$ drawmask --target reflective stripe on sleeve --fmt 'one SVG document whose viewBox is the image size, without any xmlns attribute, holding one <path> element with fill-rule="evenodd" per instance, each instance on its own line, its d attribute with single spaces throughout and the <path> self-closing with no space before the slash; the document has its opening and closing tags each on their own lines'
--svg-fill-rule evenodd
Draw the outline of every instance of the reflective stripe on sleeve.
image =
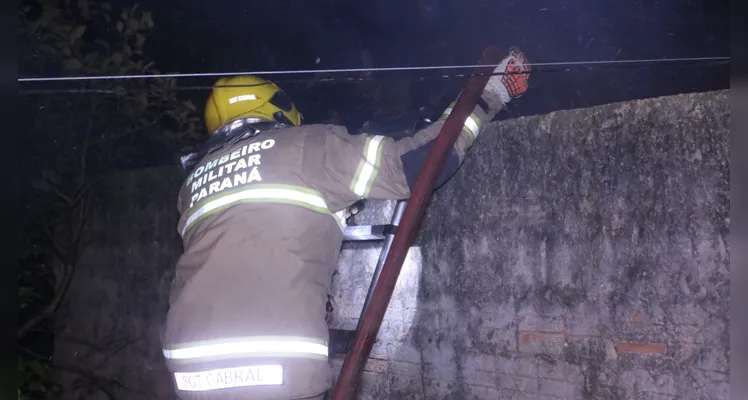
<svg viewBox="0 0 748 400">
<path fill-rule="evenodd" d="M 179 233 L 184 236 L 188 229 L 201 219 L 213 213 L 235 204 L 242 203 L 277 203 L 297 205 L 319 213 L 331 215 L 342 228 L 339 217 L 330 212 L 324 199 L 318 191 L 300 186 L 286 185 L 254 185 L 247 188 L 229 193 L 217 195 L 190 213 Z"/>
<path fill-rule="evenodd" d="M 472 135 L 473 139 L 474 139 L 479 135 L 481 126 L 482 125 L 480 120 L 474 113 L 467 117 L 464 123 L 463 130 L 467 132 Z M 453 110 L 453 107 L 448 107 L 444 112 L 441 117 L 445 119 L 450 115 Z"/>
<path fill-rule="evenodd" d="M 381 143 L 386 137 L 377 135 L 367 137 L 364 149 L 364 157 L 360 162 L 350 187 L 350 190 L 355 193 L 358 197 L 362 199 L 368 196 L 369 192 L 378 172 L 381 159 L 382 147 Z"/>
<path fill-rule="evenodd" d="M 174 363 L 196 363 L 208 361 L 227 359 L 262 358 L 289 357 L 328 360 L 328 347 L 325 341 L 318 339 L 298 337 L 245 337 L 241 338 L 230 338 L 218 340 L 195 342 L 169 346 L 163 349 L 164 357 Z"/>
</svg>

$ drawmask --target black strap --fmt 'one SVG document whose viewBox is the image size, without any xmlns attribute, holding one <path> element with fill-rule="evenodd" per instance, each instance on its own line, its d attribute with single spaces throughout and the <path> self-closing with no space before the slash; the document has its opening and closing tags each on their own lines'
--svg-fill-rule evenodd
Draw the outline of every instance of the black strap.
<svg viewBox="0 0 748 400">
<path fill-rule="evenodd" d="M 206 155 L 212 153 L 228 146 L 232 146 L 239 142 L 257 136 L 262 132 L 285 127 L 288 125 L 273 121 L 245 123 L 234 130 L 230 125 L 226 125 L 220 128 L 202 145 L 192 152 L 181 157 L 181 164 L 185 172 L 189 174 Z"/>
<path fill-rule="evenodd" d="M 484 100 L 482 96 L 478 98 L 477 104 L 481 109 L 484 113 L 489 114 L 489 108 L 490 110 L 488 103 Z"/>
</svg>

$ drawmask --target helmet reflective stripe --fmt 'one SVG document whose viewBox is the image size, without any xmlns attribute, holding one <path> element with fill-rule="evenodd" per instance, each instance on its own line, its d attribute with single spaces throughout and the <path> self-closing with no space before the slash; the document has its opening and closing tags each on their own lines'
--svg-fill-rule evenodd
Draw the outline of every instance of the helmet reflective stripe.
<svg viewBox="0 0 748 400">
<path fill-rule="evenodd" d="M 331 214 L 324 199 L 318 191 L 300 186 L 288 185 L 259 185 L 214 197 L 192 212 L 186 220 L 184 226 L 180 228 L 180 233 L 183 237 L 188 229 L 201 219 L 228 206 L 241 203 L 276 203 L 297 205 L 322 214 Z M 340 227 L 341 223 L 338 216 L 333 216 Z"/>
<path fill-rule="evenodd" d="M 324 360 L 328 359 L 328 346 L 324 340 L 311 338 L 297 337 L 275 337 L 260 336 L 254 337 L 229 338 L 217 340 L 187 343 L 170 346 L 163 349 L 164 357 L 172 362 L 183 363 L 196 363 L 216 360 L 246 358 L 262 358 L 285 357 L 308 358 Z"/>
<path fill-rule="evenodd" d="M 364 151 L 364 156 L 360 162 L 350 187 L 351 191 L 361 198 L 367 197 L 378 172 L 381 159 L 382 148 L 381 144 L 385 137 L 379 135 L 367 137 Z"/>
<path fill-rule="evenodd" d="M 481 126 L 481 122 L 479 118 L 474 114 L 472 114 L 465 119 L 463 130 L 472 135 L 473 139 L 477 137 L 480 131 Z M 444 112 L 441 117 L 445 118 L 453 112 L 453 107 L 448 107 Z"/>
<path fill-rule="evenodd" d="M 256 100 L 257 98 L 255 95 L 251 94 L 247 95 L 241 95 L 233 97 L 229 99 L 229 104 L 233 104 L 237 102 L 243 101 Z"/>
</svg>

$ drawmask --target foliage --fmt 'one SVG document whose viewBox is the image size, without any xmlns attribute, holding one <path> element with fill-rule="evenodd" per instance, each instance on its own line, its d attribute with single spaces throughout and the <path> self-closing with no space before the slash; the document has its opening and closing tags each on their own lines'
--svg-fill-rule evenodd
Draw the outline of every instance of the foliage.
<svg viewBox="0 0 748 400">
<path fill-rule="evenodd" d="M 51 373 L 50 364 L 44 360 L 30 358 L 25 355 L 18 355 L 18 371 L 19 377 L 18 400 L 36 398 L 42 397 L 55 390 L 55 386 L 53 382 L 49 382 L 49 377 Z"/>
<path fill-rule="evenodd" d="M 191 102 L 177 99 L 175 79 L 156 78 L 128 91 L 120 80 L 96 80 L 68 83 L 66 87 L 87 93 L 44 94 L 22 97 L 23 104 L 31 113 L 32 122 L 25 147 L 28 178 L 33 182 L 26 192 L 26 225 L 21 229 L 22 247 L 19 253 L 19 280 L 20 316 L 18 336 L 20 343 L 55 319 L 74 276 L 79 257 L 90 239 L 86 234 L 87 215 L 91 205 L 90 188 L 119 165 L 130 163 L 142 156 L 147 146 L 163 146 L 173 151 L 184 150 L 203 139 L 195 107 Z M 39 0 L 22 4 L 20 12 L 21 74 L 35 76 L 71 76 L 160 74 L 145 49 L 155 25 L 152 15 L 137 5 L 117 10 L 107 2 Z M 46 392 L 55 388 L 51 371 L 61 367 L 52 363 L 49 357 L 24 349 L 19 358 L 19 397 Z M 90 385 L 106 392 L 95 374 L 77 370 L 71 365 L 68 369 L 85 378 Z"/>
<path fill-rule="evenodd" d="M 147 131 L 158 139 L 176 148 L 200 140 L 201 135 L 194 106 L 190 101 L 177 101 L 175 79 L 149 79 L 148 83 L 127 91 L 122 80 L 96 80 L 86 82 L 77 88 L 100 93 L 96 95 L 45 95 L 34 98 L 35 104 L 44 115 L 43 123 L 58 128 L 51 139 L 61 145 L 78 145 L 79 153 L 87 153 L 88 146 L 109 147 L 100 152 L 108 163 L 112 157 L 123 157 L 122 149 L 115 153 L 111 148 L 115 141 L 120 148 L 124 140 L 136 138 L 135 134 Z M 75 8 L 67 0 L 62 8 L 54 0 L 42 0 L 38 17 L 31 21 L 28 16 L 32 9 L 26 10 L 23 33 L 31 53 L 27 59 L 27 70 L 38 75 L 135 75 L 160 73 L 143 51 L 154 26 L 152 14 L 140 10 L 138 6 L 123 10 L 116 17 L 109 3 L 89 3 L 85 0 L 78 1 Z M 70 128 L 72 142 L 66 144 L 59 133 L 60 128 Z M 91 114 L 100 118 L 88 118 Z"/>
</svg>

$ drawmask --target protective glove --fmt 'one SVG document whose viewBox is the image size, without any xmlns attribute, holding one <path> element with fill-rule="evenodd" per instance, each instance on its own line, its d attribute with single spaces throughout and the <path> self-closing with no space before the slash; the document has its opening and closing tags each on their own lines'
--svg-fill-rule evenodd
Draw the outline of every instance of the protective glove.
<svg viewBox="0 0 748 400">
<path fill-rule="evenodd" d="M 531 68 L 524 54 L 518 48 L 512 48 L 509 55 L 503 59 L 494 71 L 496 73 L 508 73 L 504 75 L 493 75 L 489 79 L 484 91 L 487 96 L 484 96 L 489 103 L 494 103 L 499 102 L 502 104 L 489 104 L 493 108 L 498 109 L 507 104 L 513 99 L 519 97 L 527 91 Z"/>
</svg>

